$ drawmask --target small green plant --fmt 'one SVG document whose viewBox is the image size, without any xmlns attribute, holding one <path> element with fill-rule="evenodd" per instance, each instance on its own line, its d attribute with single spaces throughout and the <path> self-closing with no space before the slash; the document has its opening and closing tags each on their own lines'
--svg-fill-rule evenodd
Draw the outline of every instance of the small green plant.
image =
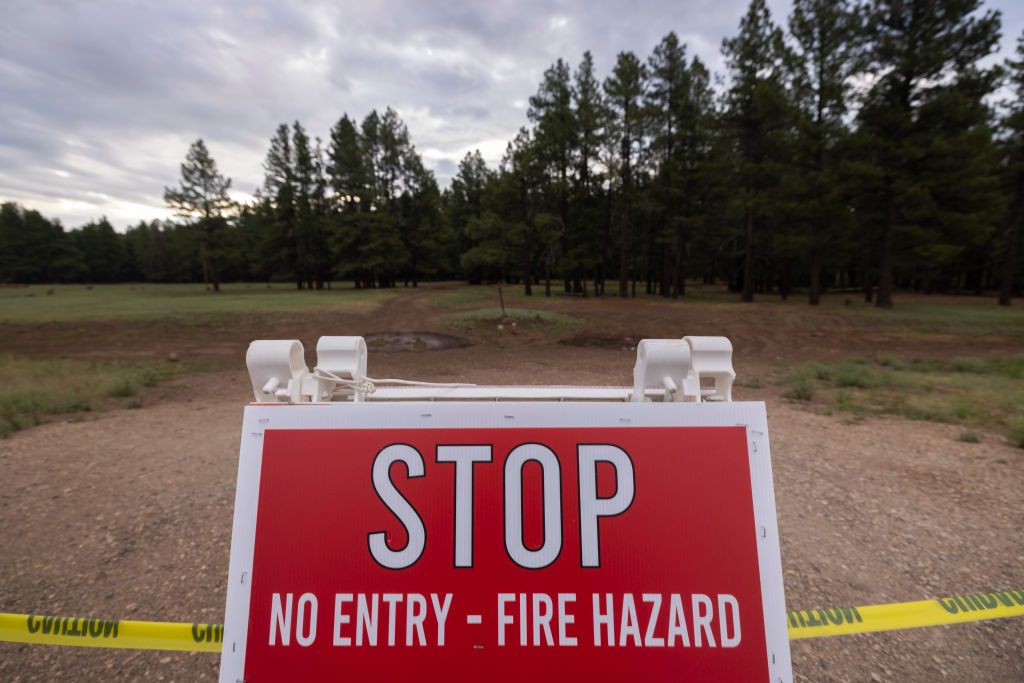
<svg viewBox="0 0 1024 683">
<path fill-rule="evenodd" d="M 1007 439 L 1010 444 L 1018 448 L 1024 448 L 1024 418 L 1017 417 L 1010 420 L 1007 431 Z"/>
<path fill-rule="evenodd" d="M 105 392 L 107 396 L 115 398 L 128 398 L 133 397 L 138 393 L 140 386 L 134 377 L 127 376 L 123 377 L 118 377 L 114 379 L 109 383 Z"/>
<path fill-rule="evenodd" d="M 800 401 L 811 401 L 814 397 L 816 389 L 816 384 L 814 378 L 805 374 L 798 374 L 792 378 L 789 389 L 784 393 L 784 397 L 790 399 Z"/>
<path fill-rule="evenodd" d="M 505 331 L 507 327 L 515 327 L 518 331 L 537 330 L 548 334 L 559 335 L 576 331 L 583 327 L 585 321 L 579 317 L 553 311 L 516 308 L 506 308 L 503 313 L 500 308 L 487 308 L 465 311 L 447 316 L 446 320 L 451 326 L 468 331 L 485 331 L 496 330 L 500 333 Z"/>
<path fill-rule="evenodd" d="M 989 371 L 991 364 L 987 359 L 972 357 L 953 358 L 950 362 L 951 368 L 957 372 L 983 374 Z"/>
</svg>

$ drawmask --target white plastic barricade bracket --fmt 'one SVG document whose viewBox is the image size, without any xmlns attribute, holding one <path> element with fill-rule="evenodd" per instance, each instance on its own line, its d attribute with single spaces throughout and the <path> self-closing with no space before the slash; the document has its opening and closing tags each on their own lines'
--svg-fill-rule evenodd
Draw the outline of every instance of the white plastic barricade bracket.
<svg viewBox="0 0 1024 683">
<path fill-rule="evenodd" d="M 251 343 L 246 357 L 256 403 L 313 403 L 382 401 L 580 401 L 642 402 L 647 401 L 680 402 L 731 401 L 731 389 L 735 374 L 731 365 L 732 345 L 726 337 L 686 337 L 682 339 L 645 339 L 638 342 L 633 387 L 599 386 L 548 386 L 544 385 L 490 386 L 391 379 L 374 379 L 367 376 L 368 354 L 364 338 L 356 336 L 324 336 L 317 343 L 317 364 L 311 373 L 305 365 L 302 344 L 296 340 L 258 340 Z M 710 380 L 711 386 L 701 388 L 701 378 Z"/>
<path fill-rule="evenodd" d="M 322 373 L 353 382 L 351 386 L 337 386 L 336 382 L 320 380 L 319 390 L 323 400 L 335 400 L 340 397 L 350 397 L 357 402 L 365 400 L 365 385 L 360 384 L 361 380 L 367 376 L 367 346 L 364 339 L 358 336 L 324 336 L 319 339 L 317 345 L 317 364 L 315 369 L 318 374 Z"/>
<path fill-rule="evenodd" d="M 688 336 L 683 338 L 692 351 L 692 367 L 701 386 L 700 391 L 702 400 L 723 401 L 732 401 L 731 390 L 736 375 L 732 365 L 732 344 L 728 338 L 711 336 Z M 703 379 L 711 379 L 711 386 L 704 386 Z"/>
<path fill-rule="evenodd" d="M 250 343 L 246 356 L 246 362 L 249 372 L 256 402 L 273 403 L 295 403 L 302 402 L 302 383 L 308 372 L 304 359 L 304 348 L 299 340 L 257 340 Z"/>
<path fill-rule="evenodd" d="M 699 384 L 692 372 L 691 353 L 689 345 L 681 339 L 645 339 L 640 341 L 637 347 L 637 358 L 634 370 L 634 382 L 631 401 L 640 402 L 647 399 L 647 389 L 658 390 L 664 402 L 700 401 Z"/>
</svg>

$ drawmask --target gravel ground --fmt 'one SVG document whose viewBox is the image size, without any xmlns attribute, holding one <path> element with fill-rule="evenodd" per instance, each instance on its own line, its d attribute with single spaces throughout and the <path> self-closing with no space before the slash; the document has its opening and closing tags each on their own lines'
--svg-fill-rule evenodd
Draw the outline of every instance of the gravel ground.
<svg viewBox="0 0 1024 683">
<path fill-rule="evenodd" d="M 5 611 L 211 622 L 222 620 L 241 408 L 246 399 L 247 381 L 243 373 L 215 373 L 183 379 L 176 398 L 141 409 L 107 413 L 88 421 L 55 423 L 19 433 L 0 443 L 0 525 L 3 551 L 0 557 L 0 605 Z M 1024 586 L 1024 504 L 1024 455 L 990 437 L 980 444 L 960 444 L 955 427 L 883 419 L 853 425 L 789 406 L 765 390 L 744 390 L 740 398 L 768 400 L 787 599 L 792 609 L 921 599 L 940 595 Z M 797 681 L 1024 681 L 1024 619 L 1012 619 L 912 631 L 793 642 L 792 649 Z M 0 680 L 213 680 L 219 659 L 209 654 L 91 650 L 0 644 Z M 431 353 L 431 376 L 442 376 L 458 367 L 478 381 L 501 381 L 550 360 L 508 359 L 507 366 L 473 371 L 473 350 Z M 591 370 L 574 375 L 586 383 L 623 364 L 625 354 L 574 349 L 566 352 Z M 424 354 L 389 356 L 387 371 L 413 373 Z"/>
</svg>

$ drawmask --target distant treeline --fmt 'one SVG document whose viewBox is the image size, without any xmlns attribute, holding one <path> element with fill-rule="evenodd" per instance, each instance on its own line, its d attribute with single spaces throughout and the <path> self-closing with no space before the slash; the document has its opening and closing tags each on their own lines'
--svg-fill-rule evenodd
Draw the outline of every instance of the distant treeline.
<svg viewBox="0 0 1024 683">
<path fill-rule="evenodd" d="M 1021 290 L 1021 223 L 1024 216 L 1024 34 L 1018 39 L 1017 58 L 995 64 L 1001 17 L 974 0 L 796 0 L 785 31 L 773 21 L 763 0 L 753 0 L 735 36 L 722 42 L 729 78 L 719 79 L 670 32 L 646 60 L 624 51 L 602 82 L 588 51 L 574 68 L 560 59 L 547 69 L 528 109 L 528 122 L 509 144 L 498 169 L 488 168 L 479 153 L 466 154 L 450 187 L 442 191 L 412 144 L 405 125 L 391 108 L 358 121 L 344 114 L 324 142 L 310 136 L 299 122 L 277 128 L 264 163 L 265 182 L 251 204 L 236 206 L 202 139 L 193 144 L 183 165 L 180 186 L 164 190 L 180 221 L 142 223 L 119 235 L 105 219 L 68 232 L 34 212 L 6 203 L 0 212 L 0 282 L 148 280 L 161 282 L 263 280 L 292 281 L 299 288 L 320 289 L 339 279 L 352 279 L 358 287 L 387 287 L 438 278 L 521 283 L 527 292 L 560 290 L 581 295 L 685 294 L 687 281 L 724 282 L 746 300 L 770 291 L 787 297 L 796 287 L 808 289 L 811 304 L 828 288 L 859 289 L 880 306 L 891 306 L 894 289 L 979 293 L 998 289 L 1003 304 Z"/>
</svg>

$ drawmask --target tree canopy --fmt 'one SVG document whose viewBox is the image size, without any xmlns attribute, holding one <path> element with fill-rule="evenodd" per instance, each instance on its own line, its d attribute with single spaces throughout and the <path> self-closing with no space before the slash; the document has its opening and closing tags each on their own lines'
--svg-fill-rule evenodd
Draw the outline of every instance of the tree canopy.
<svg viewBox="0 0 1024 683">
<path fill-rule="evenodd" d="M 413 144 L 413 134 L 391 106 L 357 116 L 343 112 L 322 140 L 298 121 L 280 124 L 270 137 L 263 164 L 264 180 L 251 201 L 237 205 L 204 140 L 193 142 L 180 169 L 180 183 L 163 193 L 175 219 L 141 223 L 119 233 L 104 217 L 72 230 L 11 202 L 0 206 L 0 282 L 206 281 L 276 280 L 314 291 L 346 278 L 359 287 L 414 286 L 423 279 L 452 278 L 520 284 L 529 295 L 542 283 L 544 294 L 603 295 L 610 279 L 618 296 L 686 296 L 687 282 L 724 283 L 744 301 L 772 292 L 784 297 L 802 287 L 812 305 L 828 290 L 860 290 L 880 307 L 893 306 L 896 290 L 976 293 L 995 290 L 1006 305 L 1021 291 L 1021 227 L 1024 211 L 1024 35 L 1017 42 L 1016 56 L 1001 64 L 992 59 L 1000 40 L 1000 16 L 977 0 L 795 0 L 789 17 L 773 18 L 765 0 L 753 0 L 721 48 L 728 71 L 716 75 L 670 30 L 647 57 L 623 50 L 603 73 L 589 51 L 572 60 L 560 57 L 540 75 L 522 126 L 491 168 L 479 150 L 466 151 L 449 182 L 440 182 Z"/>
</svg>

